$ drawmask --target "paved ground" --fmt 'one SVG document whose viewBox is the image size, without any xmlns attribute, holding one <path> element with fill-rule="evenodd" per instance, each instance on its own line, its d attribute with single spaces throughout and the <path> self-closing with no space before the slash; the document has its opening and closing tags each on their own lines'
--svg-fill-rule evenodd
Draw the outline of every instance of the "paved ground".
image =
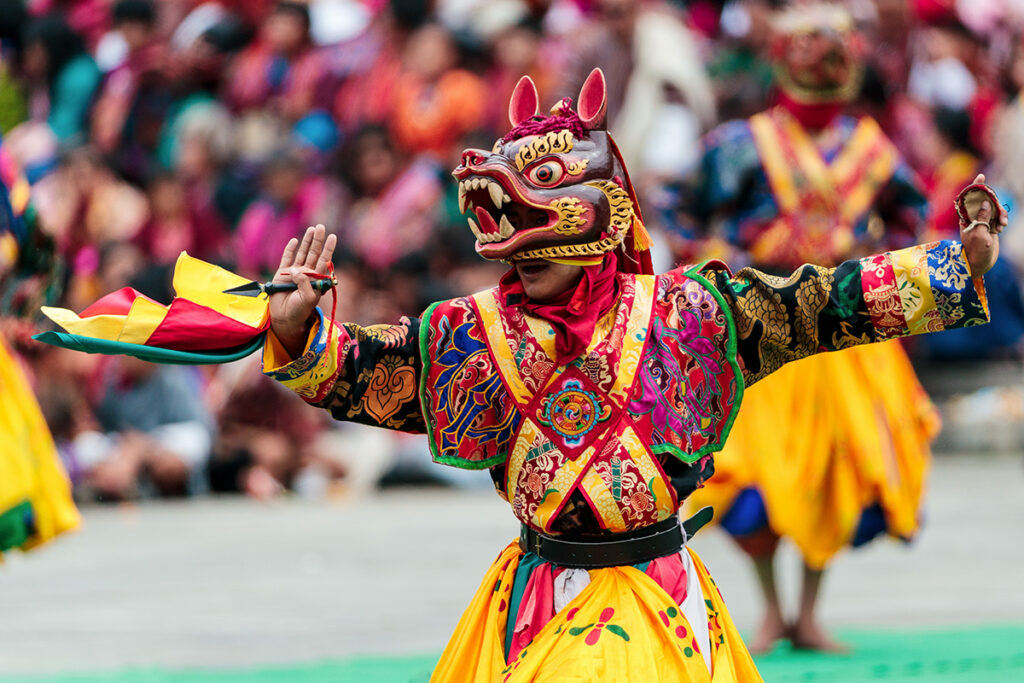
<svg viewBox="0 0 1024 683">
<path fill-rule="evenodd" d="M 86 529 L 34 554 L 12 557 L 0 570 L 0 675 L 111 671 L 130 666 L 236 668 L 381 654 L 426 654 L 439 652 L 487 565 L 517 530 L 508 510 L 496 496 L 484 491 L 408 490 L 328 505 L 293 501 L 264 505 L 238 500 L 210 500 L 86 510 Z M 932 482 L 926 531 L 910 549 L 884 542 L 840 558 L 826 587 L 822 612 L 830 624 L 859 630 L 1024 623 L 1024 592 L 1019 588 L 1024 557 L 1024 465 L 1020 457 L 944 457 L 937 460 Z M 709 564 L 741 629 L 750 629 L 757 616 L 754 588 L 741 558 L 718 532 L 703 532 L 693 543 Z M 789 580 L 796 576 L 796 558 L 787 554 L 781 564 Z"/>
</svg>

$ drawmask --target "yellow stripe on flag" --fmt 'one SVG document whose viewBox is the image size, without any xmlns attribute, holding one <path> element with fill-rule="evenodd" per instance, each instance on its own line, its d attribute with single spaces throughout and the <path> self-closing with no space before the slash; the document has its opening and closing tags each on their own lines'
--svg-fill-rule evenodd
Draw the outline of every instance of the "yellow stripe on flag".
<svg viewBox="0 0 1024 683">
<path fill-rule="evenodd" d="M 66 331 L 71 334 L 114 341 L 118 341 L 126 320 L 126 315 L 100 315 L 82 318 L 68 309 L 41 306 L 41 312 Z"/>
<path fill-rule="evenodd" d="M 168 311 L 167 307 L 139 296 L 134 300 L 117 341 L 144 345 L 166 316 Z"/>
<path fill-rule="evenodd" d="M 191 257 L 186 252 L 182 252 L 177 260 L 173 280 L 173 286 L 177 296 L 197 302 L 223 315 L 255 328 L 262 328 L 269 315 L 268 298 L 263 295 L 252 297 L 224 294 L 224 290 L 248 283 L 247 279 L 219 267 Z"/>
</svg>

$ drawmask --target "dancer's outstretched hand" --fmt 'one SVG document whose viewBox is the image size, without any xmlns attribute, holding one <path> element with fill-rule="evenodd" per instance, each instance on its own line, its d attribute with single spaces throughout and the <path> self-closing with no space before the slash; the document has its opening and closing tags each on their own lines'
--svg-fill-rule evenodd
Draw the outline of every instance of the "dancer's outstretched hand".
<svg viewBox="0 0 1024 683">
<path fill-rule="evenodd" d="M 961 221 L 961 240 L 973 276 L 978 277 L 985 274 L 994 264 L 998 256 L 999 248 L 999 234 L 1008 223 L 1008 215 L 1004 208 L 985 198 L 976 216 L 970 217 L 974 219 L 965 226 Z M 985 184 L 985 176 L 980 173 L 975 179 L 973 184 Z M 994 217 L 997 210 L 998 218 Z"/>
<path fill-rule="evenodd" d="M 279 267 L 272 282 L 279 283 L 295 282 L 298 287 L 295 291 L 278 293 L 270 295 L 270 311 L 271 327 L 275 335 L 292 357 L 297 358 L 303 352 L 313 321 L 313 313 L 322 295 L 311 286 L 310 277 L 306 274 L 311 272 L 326 275 L 337 242 L 335 234 L 327 235 L 323 224 L 308 228 L 300 241 L 293 237 L 285 247 Z"/>
</svg>

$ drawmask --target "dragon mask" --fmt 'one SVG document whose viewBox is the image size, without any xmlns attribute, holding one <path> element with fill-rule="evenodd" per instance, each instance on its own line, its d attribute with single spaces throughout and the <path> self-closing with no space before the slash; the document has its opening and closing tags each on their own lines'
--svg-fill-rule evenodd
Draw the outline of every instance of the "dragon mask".
<svg viewBox="0 0 1024 683">
<path fill-rule="evenodd" d="M 799 4 L 783 11 L 775 18 L 773 48 L 776 82 L 785 93 L 797 102 L 808 104 L 847 102 L 854 97 L 862 81 L 863 42 L 848 11 L 841 5 L 830 3 Z"/>
<path fill-rule="evenodd" d="M 575 110 L 569 97 L 558 102 L 546 117 L 539 115 L 538 95 L 534 82 L 526 75 L 518 83 L 509 102 L 509 118 L 513 128 L 489 150 L 465 149 L 453 174 L 459 185 L 459 205 L 476 240 L 476 250 L 483 258 L 510 262 L 532 259 L 544 259 L 585 265 L 599 263 L 607 252 L 620 251 L 619 270 L 650 273 L 649 240 L 644 229 L 631 184 L 614 141 L 604 127 L 607 93 L 603 72 L 595 68 L 582 86 Z"/>
</svg>

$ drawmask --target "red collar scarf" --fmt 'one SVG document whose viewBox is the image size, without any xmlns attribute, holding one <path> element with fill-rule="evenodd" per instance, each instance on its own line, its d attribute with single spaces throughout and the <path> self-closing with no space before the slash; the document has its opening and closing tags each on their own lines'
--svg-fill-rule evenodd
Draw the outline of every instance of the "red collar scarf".
<svg viewBox="0 0 1024 683">
<path fill-rule="evenodd" d="M 843 110 L 844 104 L 840 102 L 803 103 L 796 100 L 780 89 L 777 93 L 777 102 L 790 113 L 804 126 L 812 130 L 823 130 L 835 120 Z"/>
<path fill-rule="evenodd" d="M 514 266 L 499 281 L 499 294 L 506 305 L 519 305 L 528 314 L 543 319 L 552 325 L 555 335 L 556 362 L 560 365 L 567 365 L 585 352 L 592 338 L 597 322 L 614 304 L 617 292 L 617 259 L 613 253 L 608 253 L 601 264 L 583 267 L 583 275 L 575 286 L 553 300 L 541 303 L 529 300 Z"/>
</svg>

